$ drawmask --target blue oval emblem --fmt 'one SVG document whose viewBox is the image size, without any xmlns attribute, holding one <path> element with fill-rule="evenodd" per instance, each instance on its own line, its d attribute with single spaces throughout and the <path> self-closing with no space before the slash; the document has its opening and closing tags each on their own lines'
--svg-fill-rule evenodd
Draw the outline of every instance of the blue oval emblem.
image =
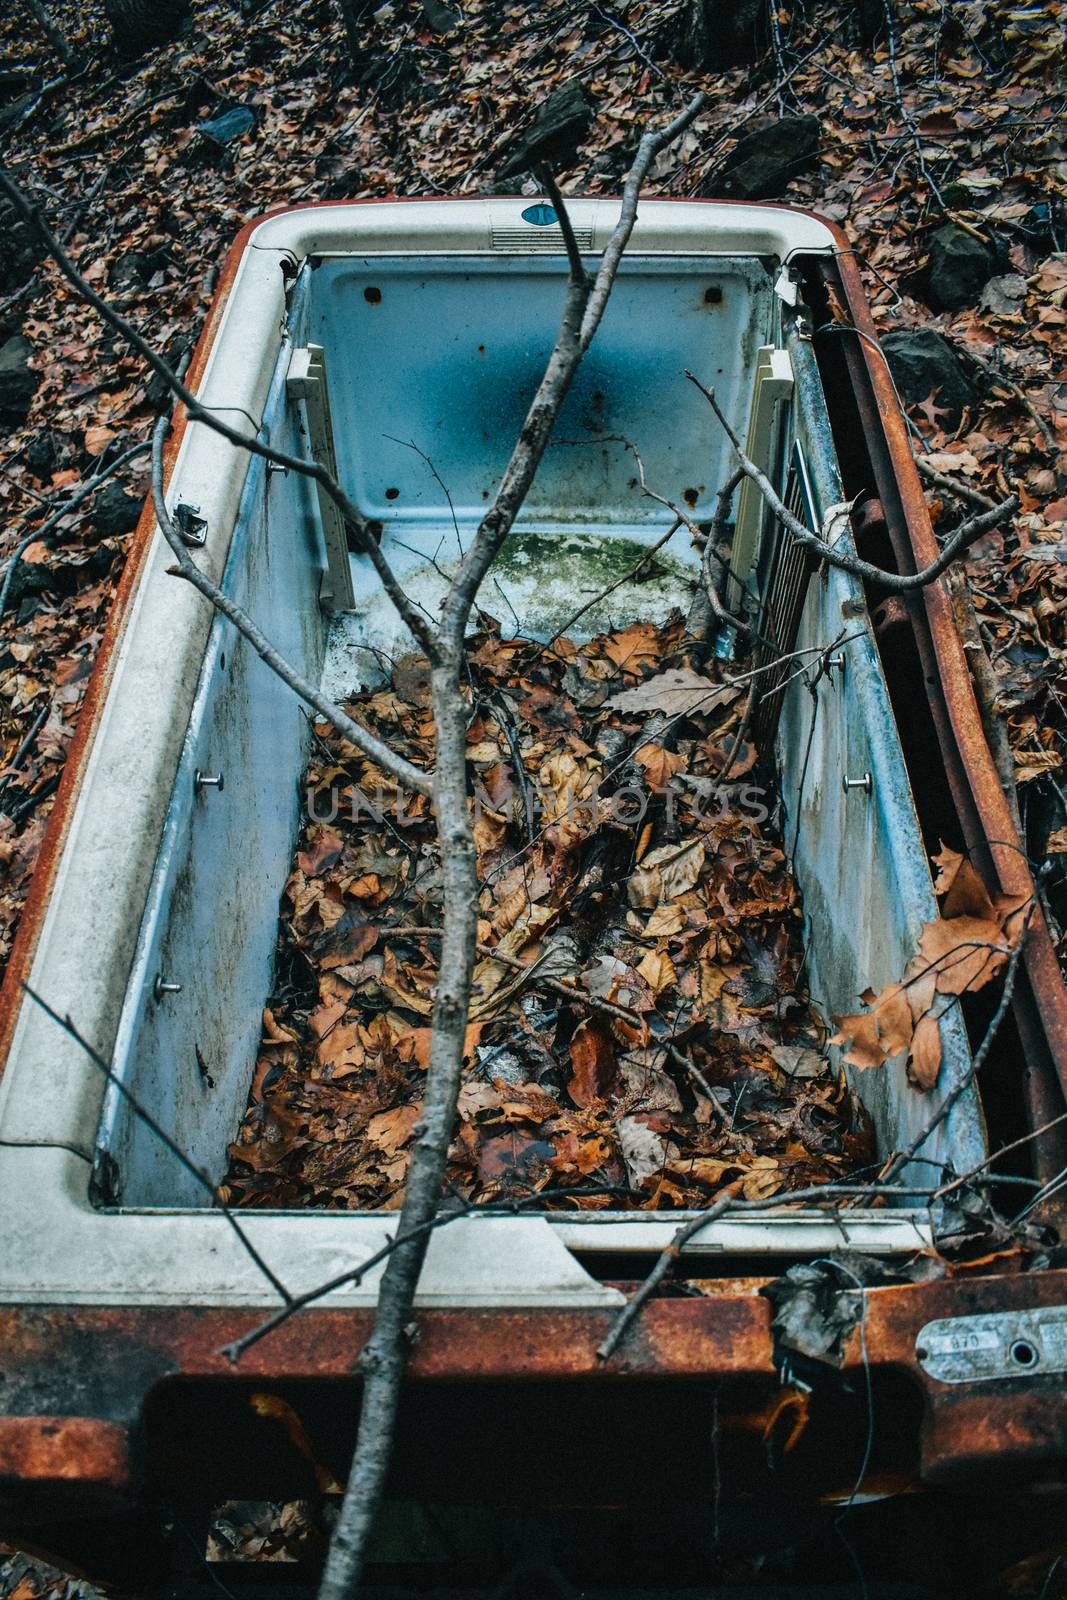
<svg viewBox="0 0 1067 1600">
<path fill-rule="evenodd" d="M 522 220 L 534 225 L 541 226 L 551 225 L 557 222 L 557 214 L 552 206 L 545 204 L 535 204 L 524 210 L 521 214 Z"/>
</svg>

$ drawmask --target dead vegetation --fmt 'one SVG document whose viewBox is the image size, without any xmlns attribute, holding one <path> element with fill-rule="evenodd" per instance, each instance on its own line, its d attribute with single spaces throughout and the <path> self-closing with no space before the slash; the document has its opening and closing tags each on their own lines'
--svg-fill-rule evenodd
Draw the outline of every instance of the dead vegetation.
<svg viewBox="0 0 1067 1600">
<path fill-rule="evenodd" d="M 661 627 L 642 622 L 579 646 L 564 636 L 546 647 L 507 637 L 482 613 L 483 629 L 467 642 L 464 691 L 478 877 L 478 949 L 447 1182 L 450 1194 L 485 1204 L 541 1193 L 546 1206 L 696 1208 L 735 1178 L 749 1199 L 841 1177 L 873 1155 L 862 1115 L 823 1052 L 827 1030 L 805 995 L 801 908 L 774 820 L 776 793 L 757 780 L 755 747 L 746 740 L 721 781 L 750 687 L 712 665 L 696 671 L 680 615 Z M 283 981 L 268 1013 L 248 1112 L 232 1154 L 228 1199 L 254 1205 L 396 1206 L 403 1192 L 428 1062 L 443 894 L 433 820 L 426 797 L 399 794 L 355 748 L 320 724 L 305 793 L 310 815 L 332 818 L 306 826 L 284 898 L 277 970 Z M 399 660 L 389 684 L 350 703 L 349 712 L 418 766 L 432 764 L 433 727 L 425 659 Z"/>
</svg>

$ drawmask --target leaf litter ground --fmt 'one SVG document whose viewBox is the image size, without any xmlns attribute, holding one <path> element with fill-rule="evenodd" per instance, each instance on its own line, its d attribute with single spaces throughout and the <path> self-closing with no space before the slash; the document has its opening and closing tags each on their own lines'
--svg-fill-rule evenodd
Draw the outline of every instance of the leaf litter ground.
<svg viewBox="0 0 1067 1600">
<path fill-rule="evenodd" d="M 774 819 L 775 795 L 754 781 L 755 747 L 742 742 L 727 784 L 719 779 L 737 734 L 744 689 L 690 658 L 678 614 L 661 627 L 644 622 L 584 643 L 506 638 L 489 618 L 467 646 L 468 754 L 475 778 L 471 800 L 480 879 L 478 954 L 449 1184 L 455 1197 L 489 1205 L 542 1194 L 546 1206 L 613 1208 L 703 1207 L 721 1186 L 739 1179 L 748 1199 L 840 1178 L 873 1158 L 869 1126 L 822 1051 L 828 1032 L 805 992 L 802 907 Z M 441 914 L 440 873 L 429 801 L 403 794 L 328 726 L 318 723 L 306 795 L 311 819 L 303 829 L 282 901 L 276 976 L 248 1107 L 232 1151 L 226 1198 L 254 1206 L 396 1207 L 400 1202 L 423 1095 Z M 399 660 L 387 686 L 356 695 L 348 709 L 419 767 L 431 766 L 434 734 L 424 660 Z"/>
</svg>

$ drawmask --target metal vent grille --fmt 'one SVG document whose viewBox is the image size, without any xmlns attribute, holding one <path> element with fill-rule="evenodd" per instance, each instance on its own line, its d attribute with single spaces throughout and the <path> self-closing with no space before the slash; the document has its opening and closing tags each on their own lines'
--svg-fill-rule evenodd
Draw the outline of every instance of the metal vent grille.
<svg viewBox="0 0 1067 1600">
<path fill-rule="evenodd" d="M 757 645 L 757 665 L 764 666 L 780 654 L 787 654 L 794 650 L 809 579 L 816 562 L 811 552 L 783 527 L 776 526 L 773 532 L 774 544 L 761 603 L 759 630 L 768 643 Z M 786 663 L 769 670 L 764 676 L 764 685 L 756 717 L 754 730 L 758 749 L 770 759 L 783 696 L 780 688 L 795 668 L 797 663 Z M 806 464 L 799 443 L 795 443 L 784 498 L 787 508 L 809 528 L 816 528 L 814 500 Z"/>
<path fill-rule="evenodd" d="M 518 253 L 565 253 L 562 231 L 558 226 L 543 226 L 501 227 L 491 226 L 490 238 L 492 249 Z M 593 236 L 591 227 L 578 227 L 573 230 L 580 250 L 588 252 L 592 250 Z"/>
</svg>

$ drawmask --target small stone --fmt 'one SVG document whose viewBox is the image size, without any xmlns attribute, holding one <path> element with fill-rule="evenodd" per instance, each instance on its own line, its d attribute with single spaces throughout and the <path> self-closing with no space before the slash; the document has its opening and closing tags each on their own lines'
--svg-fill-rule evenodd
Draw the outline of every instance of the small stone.
<svg viewBox="0 0 1067 1600">
<path fill-rule="evenodd" d="M 934 394 L 937 405 L 946 413 L 946 422 L 953 428 L 960 424 L 964 409 L 975 402 L 976 392 L 968 373 L 950 344 L 933 329 L 895 330 L 881 337 L 881 345 L 901 398 L 908 405 L 918 405 Z"/>
<path fill-rule="evenodd" d="M 565 168 L 573 163 L 579 146 L 588 132 L 594 112 L 578 80 L 571 80 L 546 97 L 539 109 L 532 125 L 511 146 L 511 154 L 499 171 L 499 177 L 506 178 L 525 172 L 546 163 L 553 168 Z"/>
<path fill-rule="evenodd" d="M 949 223 L 936 230 L 930 242 L 929 259 L 924 277 L 926 298 L 933 309 L 954 311 L 976 303 L 980 291 L 994 273 L 997 263 L 996 251 L 991 245 L 954 223 Z"/>
<path fill-rule="evenodd" d="M 131 531 L 139 520 L 143 503 L 140 498 L 130 497 L 117 480 L 113 479 L 105 484 L 94 498 L 91 516 L 93 528 L 101 539 L 120 536 Z"/>
<path fill-rule="evenodd" d="M 216 117 L 199 123 L 197 131 L 221 148 L 251 132 L 255 126 L 255 115 L 248 106 L 236 106 Z"/>
<path fill-rule="evenodd" d="M 37 479 L 42 480 L 50 476 L 54 470 L 59 456 L 59 452 L 55 436 L 49 432 L 43 432 L 33 439 L 24 456 L 26 464 Z"/>
<path fill-rule="evenodd" d="M 766 124 L 741 138 L 724 164 L 702 187 L 701 195 L 746 200 L 774 199 L 782 195 L 791 180 L 816 161 L 820 140 L 820 124 L 815 116 L 789 116 Z"/>
<path fill-rule="evenodd" d="M 34 349 L 23 335 L 14 335 L 0 347 L 0 417 L 9 422 L 22 423 L 26 418 L 31 402 L 40 382 L 39 376 L 29 365 Z"/>
<path fill-rule="evenodd" d="M 423 0 L 422 10 L 429 28 L 439 36 L 445 36 L 454 31 L 460 20 L 457 14 L 438 0 Z"/>
</svg>

